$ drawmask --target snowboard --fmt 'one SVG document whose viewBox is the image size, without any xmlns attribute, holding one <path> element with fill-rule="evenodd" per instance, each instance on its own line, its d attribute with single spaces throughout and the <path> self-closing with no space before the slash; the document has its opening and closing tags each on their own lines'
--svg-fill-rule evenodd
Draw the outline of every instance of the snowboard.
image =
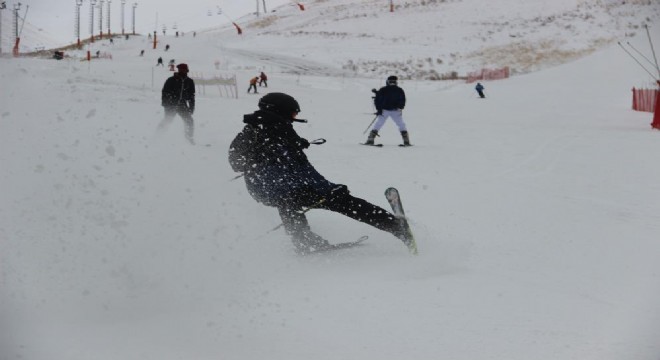
<svg viewBox="0 0 660 360">
<path fill-rule="evenodd" d="M 398 189 L 391 187 L 385 190 L 385 196 L 390 205 L 395 216 L 400 219 L 401 225 L 403 229 L 406 234 L 407 240 L 403 242 L 408 248 L 411 254 L 417 255 L 418 253 L 417 245 L 415 239 L 405 215 Z"/>
<path fill-rule="evenodd" d="M 361 246 L 364 241 L 368 239 L 368 236 L 364 235 L 354 241 L 333 244 L 310 251 L 304 253 L 303 255 L 309 255 L 314 254 L 325 253 L 337 250 L 346 249 L 358 246 Z"/>
</svg>

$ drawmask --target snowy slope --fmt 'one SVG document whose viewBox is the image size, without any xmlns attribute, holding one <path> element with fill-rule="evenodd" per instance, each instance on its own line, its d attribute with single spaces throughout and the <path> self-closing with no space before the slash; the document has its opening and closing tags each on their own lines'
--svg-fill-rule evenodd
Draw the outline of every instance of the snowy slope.
<svg viewBox="0 0 660 360">
<path fill-rule="evenodd" d="M 332 1 L 318 0 L 307 3 L 304 13 L 291 6 L 280 7 L 268 17 L 256 19 L 252 16 L 243 18 L 239 22 L 244 28 L 244 36 L 222 39 L 225 47 L 238 47 L 270 54 L 274 53 L 326 63 L 329 67 L 342 68 L 360 75 L 383 76 L 395 68 L 403 77 L 417 79 L 435 79 L 455 71 L 461 75 L 486 67 L 511 67 L 513 72 L 528 72 L 567 62 L 588 54 L 606 45 L 643 32 L 642 25 L 660 18 L 660 5 L 652 1 L 586 1 L 564 0 L 545 1 L 539 0 L 524 1 L 514 0 L 485 1 L 473 0 L 416 0 L 395 3 L 395 12 L 388 12 L 388 2 L 379 0 L 338 0 Z M 285 48 L 280 46 L 282 39 L 290 39 Z M 233 27 L 227 27 L 226 33 L 234 32 Z"/>
<path fill-rule="evenodd" d="M 372 115 L 370 88 L 382 86 L 383 78 L 318 72 L 292 74 L 285 49 L 304 45 L 302 39 L 267 34 L 238 39 L 230 32 L 209 32 L 193 37 L 163 39 L 172 45 L 170 52 L 149 49 L 146 39 L 117 40 L 114 46 L 98 44 L 114 58 L 83 63 L 77 60 L 0 59 L 2 91 L 0 115 L 0 317 L 0 359 L 60 360 L 105 359 L 628 359 L 657 360 L 660 355 L 660 268 L 657 261 L 660 203 L 659 133 L 650 129 L 651 114 L 630 111 L 630 87 L 649 82 L 648 76 L 618 46 L 607 46 L 577 61 L 502 81 L 485 82 L 487 99 L 478 99 L 470 83 L 402 80 L 410 102 L 404 113 L 415 147 L 399 149 L 400 136 L 391 122 L 382 130 L 383 149 L 359 147 Z M 310 211 L 312 229 L 334 242 L 370 235 L 368 245 L 326 256 L 297 257 L 283 232 L 266 233 L 280 222 L 276 210 L 254 203 L 225 161 L 228 144 L 241 127 L 242 114 L 254 111 L 259 96 L 244 94 L 248 78 L 263 68 L 270 74 L 268 91 L 283 91 L 296 96 L 309 123 L 295 125 L 303 137 L 328 139 L 325 145 L 309 148 L 308 155 L 318 170 L 332 181 L 348 185 L 353 194 L 385 207 L 385 187 L 398 186 L 419 242 L 420 256 L 413 257 L 393 236 L 329 212 Z M 163 132 L 156 131 L 162 115 L 158 90 L 170 71 L 153 67 L 157 55 L 190 63 L 192 71 L 214 73 L 214 61 L 219 59 L 224 73 L 236 73 L 241 85 L 239 99 L 220 98 L 211 90 L 199 96 L 196 114 L 197 142 L 211 146 L 187 146 L 179 119 Z M 316 53 L 313 40 L 307 43 L 309 63 L 340 63 L 341 54 Z M 369 43 L 361 50 L 362 38 L 343 39 L 356 58 L 369 53 Z M 648 39 L 638 36 L 625 40 L 648 52 Z"/>
</svg>

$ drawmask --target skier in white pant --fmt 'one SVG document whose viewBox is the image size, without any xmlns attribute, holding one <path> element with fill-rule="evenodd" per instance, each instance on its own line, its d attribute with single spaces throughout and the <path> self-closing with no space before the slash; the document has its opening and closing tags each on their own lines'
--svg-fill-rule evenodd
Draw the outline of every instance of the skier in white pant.
<svg viewBox="0 0 660 360">
<path fill-rule="evenodd" d="M 387 119 L 391 117 L 398 127 L 401 133 L 403 141 L 402 146 L 411 146 L 407 129 L 401 113 L 406 104 L 405 92 L 397 85 L 398 79 L 396 76 L 389 76 L 386 81 L 386 85 L 376 92 L 374 102 L 377 112 L 377 119 L 364 145 L 374 145 L 375 138 Z"/>
</svg>

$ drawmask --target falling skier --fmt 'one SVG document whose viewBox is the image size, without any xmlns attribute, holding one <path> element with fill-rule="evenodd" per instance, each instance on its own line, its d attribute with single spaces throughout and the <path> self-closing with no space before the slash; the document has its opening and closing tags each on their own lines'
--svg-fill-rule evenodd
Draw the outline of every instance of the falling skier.
<svg viewBox="0 0 660 360">
<path fill-rule="evenodd" d="M 243 173 L 248 192 L 258 202 L 277 208 L 286 232 L 291 238 L 297 252 L 303 255 L 333 247 L 325 239 L 311 231 L 305 213 L 308 209 L 315 208 L 337 212 L 390 233 L 405 243 L 412 252 L 414 239 L 404 219 L 397 217 L 384 209 L 351 195 L 346 185 L 336 184 L 327 180 L 312 166 L 303 150 L 309 147 L 310 142 L 297 134 L 293 127 L 293 122 L 307 122 L 295 118 L 300 111 L 298 102 L 292 97 L 283 93 L 269 93 L 260 99 L 258 105 L 259 109 L 251 114 L 244 115 L 244 128 L 232 141 L 229 151 L 229 162 L 234 171 Z"/>
<path fill-rule="evenodd" d="M 395 76 L 389 76 L 386 81 L 386 85 L 380 89 L 375 93 L 374 102 L 377 112 L 377 119 L 364 145 L 374 145 L 374 141 L 379 131 L 390 116 L 396 124 L 402 136 L 403 142 L 402 146 L 411 146 L 408 133 L 405 122 L 403 121 L 402 112 L 406 103 L 406 99 L 404 90 L 398 86 L 398 78 Z"/>
</svg>

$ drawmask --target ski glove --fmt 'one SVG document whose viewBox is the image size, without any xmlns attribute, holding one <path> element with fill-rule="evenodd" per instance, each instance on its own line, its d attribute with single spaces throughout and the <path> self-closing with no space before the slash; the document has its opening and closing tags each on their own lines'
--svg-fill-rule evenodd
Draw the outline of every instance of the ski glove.
<svg viewBox="0 0 660 360">
<path fill-rule="evenodd" d="M 378 109 L 376 113 L 376 115 L 382 115 L 383 111 L 382 109 Z"/>
<path fill-rule="evenodd" d="M 298 144 L 300 147 L 300 149 L 305 149 L 309 148 L 310 144 L 309 141 L 303 138 L 301 138 L 298 140 Z"/>
</svg>

